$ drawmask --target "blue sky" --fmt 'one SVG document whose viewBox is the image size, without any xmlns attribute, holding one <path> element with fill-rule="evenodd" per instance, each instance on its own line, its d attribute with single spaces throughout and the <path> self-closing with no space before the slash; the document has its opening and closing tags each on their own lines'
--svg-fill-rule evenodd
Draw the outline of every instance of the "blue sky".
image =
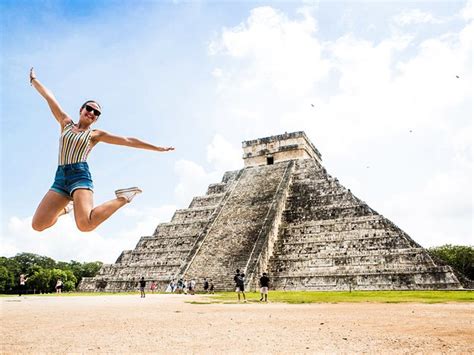
<svg viewBox="0 0 474 355">
<path fill-rule="evenodd" d="M 169 221 L 175 209 L 187 207 L 193 196 L 204 194 L 208 184 L 220 181 L 225 171 L 242 168 L 240 141 L 303 129 L 322 154 L 325 167 L 360 198 L 427 247 L 447 243 L 472 245 L 472 1 L 400 2 L 370 1 L 364 2 L 294 1 L 288 2 L 160 1 L 0 1 L 2 41 L 1 100 L 2 203 L 1 255 L 12 255 L 23 250 L 66 260 L 113 262 L 123 249 L 133 248 L 141 235 L 150 235 L 158 223 Z M 29 224 L 37 205 L 52 183 L 57 160 L 58 128 L 45 102 L 28 83 L 28 70 L 32 65 L 43 83 L 52 90 L 65 110 L 76 120 L 80 103 L 92 97 L 100 102 L 104 111 L 96 127 L 121 135 L 138 137 L 165 146 L 176 146 L 176 152 L 163 154 L 102 144 L 94 148 L 89 159 L 94 180 L 96 204 L 112 198 L 114 189 L 138 185 L 145 192 L 92 233 L 78 233 L 70 216 L 62 217 L 56 226 L 43 233 L 33 232 Z"/>
</svg>

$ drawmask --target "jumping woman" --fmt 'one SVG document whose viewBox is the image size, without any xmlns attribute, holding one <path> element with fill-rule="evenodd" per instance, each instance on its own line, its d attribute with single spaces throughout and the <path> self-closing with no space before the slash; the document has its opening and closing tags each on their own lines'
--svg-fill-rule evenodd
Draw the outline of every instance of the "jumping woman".
<svg viewBox="0 0 474 355">
<path fill-rule="evenodd" d="M 70 116 L 63 111 L 53 94 L 38 80 L 32 67 L 30 73 L 30 83 L 48 103 L 53 115 L 60 125 L 61 130 L 59 146 L 59 160 L 54 182 L 50 189 L 43 198 L 36 210 L 32 223 L 33 230 L 42 231 L 54 225 L 59 216 L 70 212 L 74 205 L 74 216 L 78 229 L 85 232 L 93 230 L 119 209 L 131 201 L 138 194 L 143 191 L 136 187 L 115 191 L 116 198 L 93 208 L 93 185 L 87 162 L 87 157 L 92 148 L 99 142 L 144 149 L 161 152 L 172 151 L 174 147 L 161 147 L 150 144 L 135 138 L 118 136 L 101 130 L 91 129 L 92 124 L 96 122 L 101 114 L 101 106 L 94 100 L 87 101 L 80 107 L 78 123 L 74 123 Z"/>
</svg>

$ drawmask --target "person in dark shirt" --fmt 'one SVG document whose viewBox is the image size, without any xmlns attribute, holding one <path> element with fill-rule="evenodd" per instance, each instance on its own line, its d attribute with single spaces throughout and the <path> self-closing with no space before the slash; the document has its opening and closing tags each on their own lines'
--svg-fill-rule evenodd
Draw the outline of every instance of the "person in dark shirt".
<svg viewBox="0 0 474 355">
<path fill-rule="evenodd" d="M 234 279 L 236 290 L 238 296 L 238 300 L 240 303 L 240 294 L 241 292 L 244 300 L 245 303 L 246 301 L 246 297 L 244 291 L 244 281 L 245 275 L 244 273 L 240 273 L 240 271 L 241 270 L 237 269 L 235 274 Z"/>
<path fill-rule="evenodd" d="M 139 282 L 140 286 L 140 288 L 141 298 L 145 298 L 145 293 L 146 281 L 145 281 L 143 276 Z"/>
<path fill-rule="evenodd" d="M 260 290 L 261 296 L 260 301 L 266 300 L 264 301 L 267 302 L 268 302 L 268 295 L 269 281 L 270 281 L 266 273 L 263 273 L 262 276 L 259 281 L 260 283 Z"/>
<path fill-rule="evenodd" d="M 204 280 L 203 286 L 204 292 L 208 293 L 209 287 L 209 283 L 205 277 Z"/>
<path fill-rule="evenodd" d="M 183 291 L 184 286 L 183 279 L 180 278 L 177 282 L 177 290 L 178 294 L 181 294 Z"/>
</svg>

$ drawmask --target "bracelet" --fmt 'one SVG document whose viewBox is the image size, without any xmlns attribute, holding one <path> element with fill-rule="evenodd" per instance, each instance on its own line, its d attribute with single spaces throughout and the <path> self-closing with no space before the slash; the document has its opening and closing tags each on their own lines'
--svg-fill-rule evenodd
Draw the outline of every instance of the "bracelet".
<svg viewBox="0 0 474 355">
<path fill-rule="evenodd" d="M 30 79 L 30 83 L 32 83 L 33 80 L 38 79 L 35 77 L 31 77 Z"/>
</svg>

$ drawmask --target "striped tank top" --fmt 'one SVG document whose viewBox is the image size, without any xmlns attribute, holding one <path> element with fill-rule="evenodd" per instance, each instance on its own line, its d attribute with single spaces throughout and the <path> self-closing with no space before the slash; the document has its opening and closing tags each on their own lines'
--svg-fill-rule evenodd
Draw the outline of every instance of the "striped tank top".
<svg viewBox="0 0 474 355">
<path fill-rule="evenodd" d="M 85 162 L 92 147 L 90 140 L 91 138 L 92 130 L 90 129 L 80 132 L 73 132 L 74 123 L 71 122 L 65 126 L 60 136 L 59 143 L 59 150 L 58 165 L 63 165 L 81 162 Z"/>
</svg>

